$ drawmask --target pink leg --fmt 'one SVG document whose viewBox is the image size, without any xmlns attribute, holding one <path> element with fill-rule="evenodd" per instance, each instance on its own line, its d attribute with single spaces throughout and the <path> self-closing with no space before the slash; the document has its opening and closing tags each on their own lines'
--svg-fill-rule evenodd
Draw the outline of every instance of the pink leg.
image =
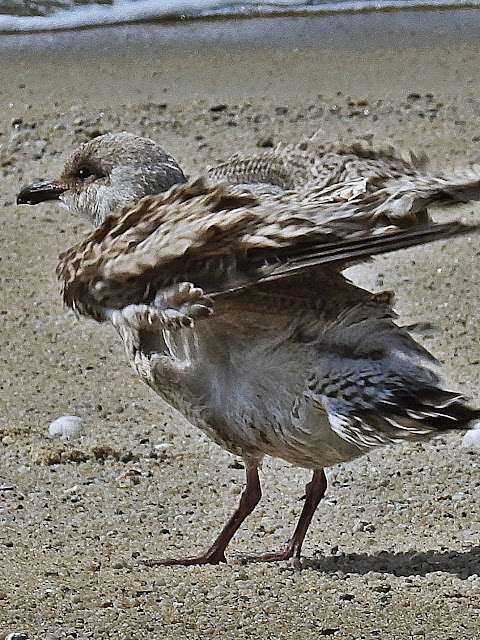
<svg viewBox="0 0 480 640">
<path fill-rule="evenodd" d="M 306 486 L 306 499 L 296 528 L 292 537 L 285 550 L 278 552 L 250 553 L 239 553 L 234 556 L 252 562 L 278 561 L 285 560 L 294 557 L 299 559 L 302 546 L 306 533 L 316 509 L 320 501 L 324 496 L 327 486 L 327 481 L 323 469 L 314 471 L 312 479 Z"/>
<path fill-rule="evenodd" d="M 171 565 L 188 565 L 217 564 L 226 561 L 224 553 L 227 546 L 234 535 L 245 519 L 254 509 L 261 497 L 261 488 L 258 473 L 257 464 L 247 463 L 246 470 L 246 485 L 241 497 L 239 505 L 234 513 L 211 547 L 202 555 L 191 557 L 160 559 L 155 559 L 144 561 L 148 566 Z"/>
</svg>

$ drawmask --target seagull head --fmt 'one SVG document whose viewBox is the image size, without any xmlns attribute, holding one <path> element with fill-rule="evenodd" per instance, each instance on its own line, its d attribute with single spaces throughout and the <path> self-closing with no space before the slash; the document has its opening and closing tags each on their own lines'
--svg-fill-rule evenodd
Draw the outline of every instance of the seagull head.
<svg viewBox="0 0 480 640">
<path fill-rule="evenodd" d="M 99 225 L 108 214 L 117 213 L 126 207 L 133 206 L 144 196 L 157 194 L 167 190 L 173 185 L 186 182 L 186 177 L 174 158 L 152 140 L 124 132 L 99 136 L 84 144 L 68 158 L 58 179 L 37 181 L 23 187 L 17 197 L 17 204 L 28 204 L 33 205 L 47 201 L 55 201 L 64 206 L 71 212 L 86 219 L 94 225 Z"/>
</svg>

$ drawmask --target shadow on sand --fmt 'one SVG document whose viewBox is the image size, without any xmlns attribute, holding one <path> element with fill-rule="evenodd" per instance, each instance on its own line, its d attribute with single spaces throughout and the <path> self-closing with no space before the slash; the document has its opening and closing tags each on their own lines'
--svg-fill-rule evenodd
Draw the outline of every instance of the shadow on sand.
<svg viewBox="0 0 480 640">
<path fill-rule="evenodd" d="M 302 565 L 306 568 L 326 573 L 339 572 L 357 574 L 364 574 L 372 572 L 390 573 L 397 576 L 423 576 L 432 572 L 442 572 L 454 574 L 463 579 L 473 575 L 480 575 L 480 546 L 476 546 L 465 552 L 454 552 L 450 551 L 440 552 L 429 551 L 423 552 L 412 550 L 400 553 L 382 551 L 376 555 L 360 554 L 353 553 L 319 557 L 307 558 Z"/>
</svg>

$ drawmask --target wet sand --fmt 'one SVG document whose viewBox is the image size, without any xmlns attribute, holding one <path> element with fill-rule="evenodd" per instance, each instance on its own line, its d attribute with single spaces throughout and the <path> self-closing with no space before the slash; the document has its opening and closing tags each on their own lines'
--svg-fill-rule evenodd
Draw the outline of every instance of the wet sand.
<svg viewBox="0 0 480 640">
<path fill-rule="evenodd" d="M 428 153 L 435 168 L 466 167 L 480 162 L 479 44 L 470 43 L 374 50 L 374 42 L 360 50 L 305 49 L 176 50 L 162 54 L 72 59 L 18 59 L 0 62 L 2 109 L 0 115 L 1 235 L 2 392 L 0 402 L 0 639 L 15 631 L 27 638 L 259 638 L 423 639 L 480 638 L 479 453 L 460 448 L 461 433 L 442 436 L 428 444 L 404 445 L 379 451 L 328 471 L 330 486 L 306 539 L 302 570 L 290 563 L 244 566 L 230 556 L 227 566 L 147 569 L 141 558 L 196 552 L 212 541 L 237 501 L 243 485 L 243 471 L 233 459 L 175 413 L 134 377 L 113 328 L 78 319 L 63 309 L 54 273 L 58 253 L 77 241 L 88 227 L 56 207 L 29 208 L 15 206 L 15 195 L 25 182 L 55 174 L 68 152 L 99 132 L 128 130 L 160 141 L 192 176 L 236 151 L 247 152 L 282 141 L 299 141 L 322 128 L 326 140 L 393 146 Z M 351 274 L 356 281 L 377 290 L 394 288 L 401 323 L 433 322 L 438 328 L 421 339 L 440 361 L 449 384 L 479 402 L 478 239 L 461 238 L 380 258 Z M 299 515 L 307 472 L 269 459 L 263 466 L 264 500 L 233 540 L 230 550 L 273 549 L 283 546 Z M 65 442 L 48 436 L 48 423 L 63 413 L 85 418 L 85 435 Z M 448 216 L 479 222 L 480 204 L 466 204 L 449 209 Z"/>
</svg>

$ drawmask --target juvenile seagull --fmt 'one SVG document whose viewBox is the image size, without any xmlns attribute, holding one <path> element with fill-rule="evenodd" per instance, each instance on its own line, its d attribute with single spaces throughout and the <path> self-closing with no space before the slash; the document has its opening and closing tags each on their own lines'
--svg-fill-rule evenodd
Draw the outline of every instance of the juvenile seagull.
<svg viewBox="0 0 480 640">
<path fill-rule="evenodd" d="M 436 360 L 395 322 L 389 293 L 373 294 L 352 284 L 340 273 L 346 266 L 375 254 L 473 230 L 455 223 L 437 224 L 430 222 L 424 206 L 433 200 L 466 197 L 479 187 L 474 175 L 453 180 L 416 173 L 412 167 L 382 172 L 380 159 L 373 174 L 348 176 L 344 182 L 328 185 L 311 175 L 315 162 L 308 160 L 291 183 L 278 184 L 281 171 L 272 169 L 239 171 L 238 158 L 212 171 L 211 178 L 188 182 L 174 160 L 151 142 L 124 134 L 104 136 L 86 144 L 69 159 L 59 179 L 26 186 L 18 196 L 19 204 L 58 199 L 99 226 L 81 242 L 61 256 L 57 272 L 63 283 L 65 303 L 81 314 L 101 322 L 110 321 L 122 337 L 130 363 L 144 381 L 221 446 L 244 459 L 247 482 L 238 507 L 211 547 L 199 556 L 150 560 L 149 565 L 187 565 L 226 562 L 225 550 L 233 535 L 261 499 L 258 467 L 266 454 L 314 471 L 302 512 L 290 542 L 283 551 L 239 554 L 250 562 L 299 558 L 305 534 L 327 486 L 324 468 L 359 456 L 377 446 L 405 440 L 427 439 L 445 429 L 464 429 L 480 412 L 466 405 L 461 394 L 446 390 L 431 367 Z M 166 191 L 133 204 L 132 200 L 148 193 L 153 184 Z M 257 165 L 273 167 L 263 155 Z M 229 179 L 233 186 L 218 181 L 219 177 Z M 297 148 L 297 164 L 304 162 Z"/>
</svg>

